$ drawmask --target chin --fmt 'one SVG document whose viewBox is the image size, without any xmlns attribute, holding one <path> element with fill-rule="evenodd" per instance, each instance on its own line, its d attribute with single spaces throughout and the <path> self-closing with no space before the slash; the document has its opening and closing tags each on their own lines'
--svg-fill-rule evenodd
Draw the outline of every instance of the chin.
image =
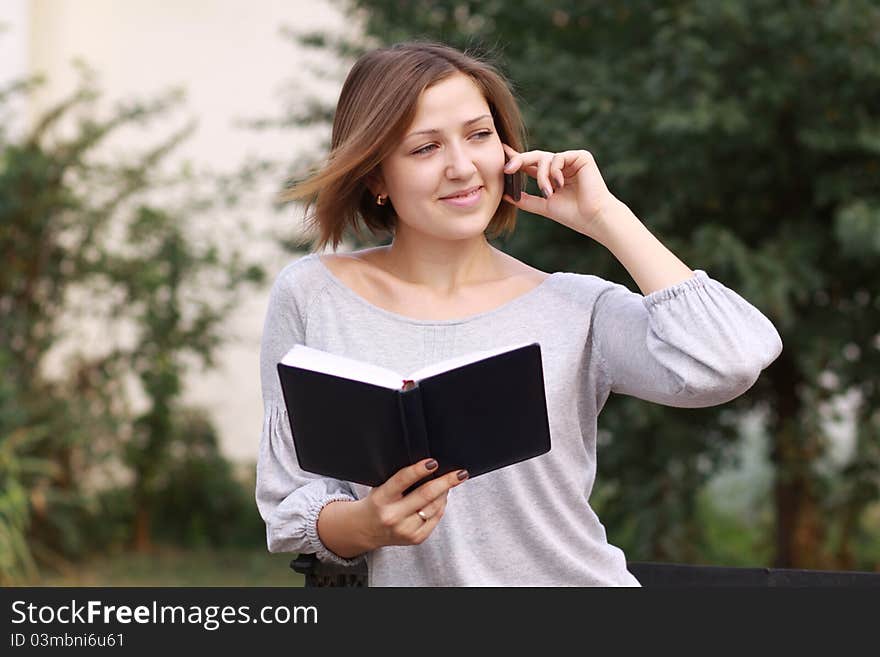
<svg viewBox="0 0 880 657">
<path fill-rule="evenodd" d="M 486 217 L 476 216 L 465 216 L 455 217 L 451 222 L 447 216 L 444 222 L 439 222 L 433 225 L 445 229 L 437 232 L 445 233 L 450 239 L 467 239 L 482 235 L 488 227 L 491 221 L 491 216 Z"/>
<path fill-rule="evenodd" d="M 494 212 L 490 213 L 482 209 L 477 209 L 473 212 L 450 212 L 443 208 L 432 207 L 428 206 L 417 211 L 423 217 L 429 217 L 428 222 L 407 223 L 409 229 L 430 238 L 454 241 L 472 239 L 483 235 L 491 222 Z"/>
</svg>

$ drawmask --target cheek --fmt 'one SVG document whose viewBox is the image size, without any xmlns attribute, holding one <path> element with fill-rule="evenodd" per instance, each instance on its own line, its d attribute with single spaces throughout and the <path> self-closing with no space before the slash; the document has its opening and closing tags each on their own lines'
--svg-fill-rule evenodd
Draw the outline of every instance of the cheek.
<svg viewBox="0 0 880 657">
<path fill-rule="evenodd" d="M 410 166 L 403 170 L 398 170 L 393 187 L 400 202 L 408 200 L 416 202 L 435 193 L 437 188 L 437 181 L 442 173 L 440 168 L 424 161 L 418 165 Z"/>
<path fill-rule="evenodd" d="M 484 164 L 484 170 L 492 173 L 494 177 L 501 179 L 503 175 L 503 169 L 506 159 L 503 149 L 498 141 L 497 149 L 491 149 L 491 152 L 487 153 L 483 160 Z"/>
</svg>

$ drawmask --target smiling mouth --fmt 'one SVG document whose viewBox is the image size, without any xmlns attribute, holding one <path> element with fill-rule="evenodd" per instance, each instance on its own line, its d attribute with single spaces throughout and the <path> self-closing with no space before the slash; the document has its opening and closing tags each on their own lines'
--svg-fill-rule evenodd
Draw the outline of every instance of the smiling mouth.
<svg viewBox="0 0 880 657">
<path fill-rule="evenodd" d="M 463 199 L 468 199 L 473 197 L 481 191 L 484 187 L 480 186 L 467 193 L 445 197 L 441 197 L 442 200 Z"/>
</svg>

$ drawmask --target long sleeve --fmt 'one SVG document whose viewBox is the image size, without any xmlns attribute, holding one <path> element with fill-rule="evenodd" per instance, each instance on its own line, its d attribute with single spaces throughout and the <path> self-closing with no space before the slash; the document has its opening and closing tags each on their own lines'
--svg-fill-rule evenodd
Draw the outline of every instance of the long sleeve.
<svg viewBox="0 0 880 657">
<path fill-rule="evenodd" d="M 294 293 L 295 284 L 289 267 L 280 274 L 271 291 L 261 342 L 261 377 L 264 407 L 264 417 L 257 464 L 256 495 L 257 506 L 267 528 L 267 543 L 269 552 L 315 553 L 320 560 L 345 565 L 353 565 L 361 559 L 343 559 L 323 546 L 317 532 L 317 520 L 322 508 L 331 501 L 356 499 L 350 485 L 346 482 L 314 475 L 301 470 L 296 457 L 289 420 L 280 387 L 276 366 L 286 352 L 295 344 L 303 342 L 305 310 Z"/>
<path fill-rule="evenodd" d="M 592 348 L 612 391 L 671 406 L 684 407 L 701 407 L 722 404 L 739 396 L 754 384 L 762 370 L 775 360 L 782 351 L 782 342 L 773 324 L 757 309 L 736 293 L 710 277 L 703 270 L 697 270 L 692 278 L 643 297 L 618 284 L 612 284 L 597 298 L 592 323 Z"/>
</svg>

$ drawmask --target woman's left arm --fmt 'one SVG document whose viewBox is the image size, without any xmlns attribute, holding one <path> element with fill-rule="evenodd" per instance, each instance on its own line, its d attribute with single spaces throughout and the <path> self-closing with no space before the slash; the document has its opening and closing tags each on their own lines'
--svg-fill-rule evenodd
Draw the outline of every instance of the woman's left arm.
<svg viewBox="0 0 880 657">
<path fill-rule="evenodd" d="M 520 201 L 515 203 L 508 195 L 504 199 L 522 209 L 554 220 L 592 238 L 610 250 L 630 274 L 644 295 L 672 286 L 694 276 L 694 272 L 657 239 L 627 206 L 610 193 L 591 153 L 584 150 L 553 153 L 538 151 L 518 153 L 504 144 L 509 159 L 504 171 L 510 173 L 521 169 L 536 180 L 544 193 L 544 197 L 522 193 Z"/>
<path fill-rule="evenodd" d="M 535 179 L 544 191 L 544 198 L 523 193 L 516 207 L 547 217 L 591 237 L 608 248 L 631 274 L 645 296 L 639 296 L 620 284 L 610 284 L 595 300 L 592 309 L 591 346 L 612 391 L 674 406 L 697 407 L 723 403 L 745 392 L 782 350 L 781 338 L 773 325 L 756 307 L 702 271 L 694 272 L 666 248 L 627 207 L 609 192 L 591 154 L 586 151 L 516 153 L 505 146 L 509 156 L 507 173 L 521 168 Z"/>
</svg>

